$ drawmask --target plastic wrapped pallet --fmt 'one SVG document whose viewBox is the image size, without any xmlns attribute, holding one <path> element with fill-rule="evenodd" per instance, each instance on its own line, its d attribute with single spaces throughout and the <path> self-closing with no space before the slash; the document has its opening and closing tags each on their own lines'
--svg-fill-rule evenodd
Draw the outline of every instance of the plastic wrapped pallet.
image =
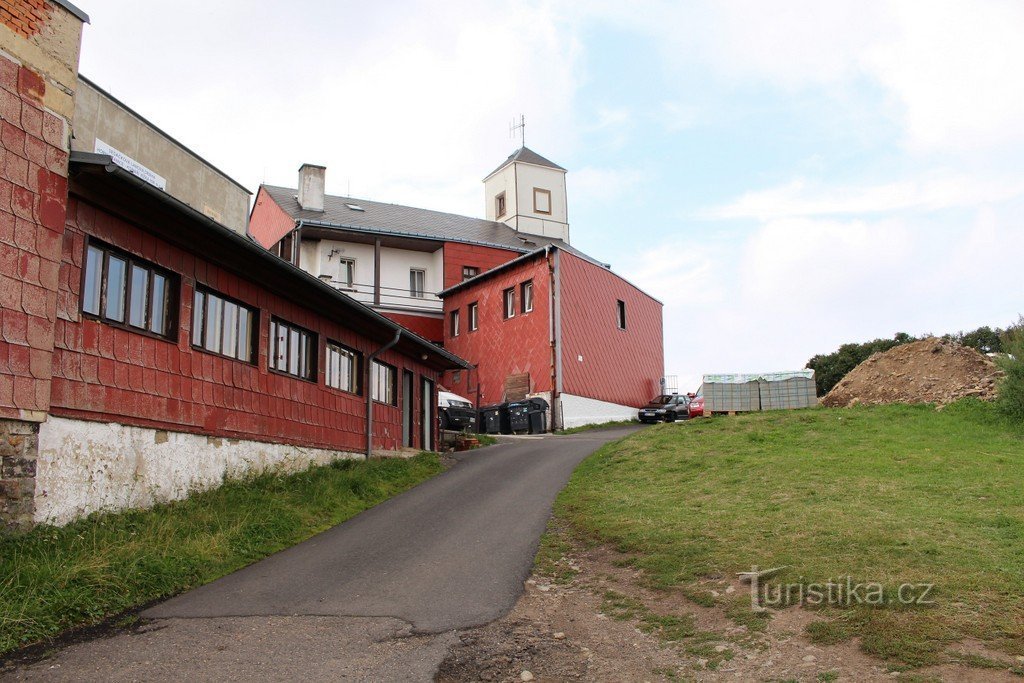
<svg viewBox="0 0 1024 683">
<path fill-rule="evenodd" d="M 717 374 L 704 376 L 702 389 L 706 412 L 744 412 L 764 410 L 805 408 L 815 405 L 817 400 L 815 391 L 814 370 L 750 374 Z"/>
</svg>

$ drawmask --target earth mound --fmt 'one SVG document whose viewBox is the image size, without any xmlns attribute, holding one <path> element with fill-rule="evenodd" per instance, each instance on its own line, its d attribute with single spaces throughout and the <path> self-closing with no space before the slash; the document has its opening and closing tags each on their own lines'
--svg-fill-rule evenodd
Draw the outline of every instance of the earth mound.
<svg viewBox="0 0 1024 683">
<path fill-rule="evenodd" d="M 1003 372 L 994 362 L 974 349 L 937 338 L 929 338 L 895 347 L 885 352 L 875 353 L 847 374 L 821 401 L 822 405 L 833 407 L 846 407 L 859 404 L 873 405 L 895 403 L 934 403 L 941 406 L 969 396 L 992 401 L 996 398 L 996 386 Z"/>
</svg>

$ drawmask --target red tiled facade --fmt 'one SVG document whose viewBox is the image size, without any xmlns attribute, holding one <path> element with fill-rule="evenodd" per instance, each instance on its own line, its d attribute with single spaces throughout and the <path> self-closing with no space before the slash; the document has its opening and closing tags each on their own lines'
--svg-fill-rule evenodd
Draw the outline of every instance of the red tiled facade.
<svg viewBox="0 0 1024 683">
<path fill-rule="evenodd" d="M 268 194 L 261 185 L 255 199 L 249 222 L 249 232 L 256 241 L 265 248 L 269 249 L 279 242 L 286 234 L 295 228 L 295 222 Z"/>
<path fill-rule="evenodd" d="M 609 270 L 562 251 L 560 267 L 562 338 L 562 392 L 622 405 L 641 407 L 661 391 L 660 380 L 663 375 L 663 349 L 662 304 Z M 625 302 L 626 326 L 624 330 L 618 328 L 617 301 Z"/>
<path fill-rule="evenodd" d="M 476 366 L 475 370 L 446 373 L 445 386 L 454 392 L 482 405 L 504 402 L 506 382 L 511 376 L 529 374 L 529 393 L 551 392 L 552 388 L 552 350 L 550 338 L 551 310 L 551 283 L 550 256 L 542 254 L 488 278 L 479 285 L 458 291 L 445 298 L 445 348 Z M 521 284 L 532 281 L 534 290 L 534 305 L 532 312 L 522 313 Z M 505 319 L 503 293 L 510 288 L 515 292 L 515 316 Z M 469 305 L 475 302 L 478 306 L 478 330 L 469 331 Z M 451 336 L 450 317 L 453 311 L 459 311 L 460 327 L 458 336 Z"/>
<path fill-rule="evenodd" d="M 382 311 L 381 314 L 417 334 L 427 340 L 437 343 L 443 342 L 443 322 L 441 318 L 420 315 L 396 313 L 388 311 Z"/>
<path fill-rule="evenodd" d="M 561 393 L 637 408 L 658 393 L 663 370 L 662 304 L 607 269 L 562 250 L 557 250 L 561 330 Z M 505 384 L 512 375 L 530 374 L 530 393 L 551 392 L 557 371 L 553 359 L 552 281 L 556 251 L 539 254 L 445 297 L 445 347 L 479 367 L 473 371 L 446 372 L 445 387 L 482 405 L 505 401 Z M 530 280 L 534 288 L 534 311 L 524 315 L 521 311 L 521 284 Z M 504 316 L 504 291 L 514 288 L 516 315 L 508 320 Z M 475 301 L 479 307 L 479 328 L 468 332 L 469 305 Z M 452 336 L 449 321 L 452 312 L 458 310 L 460 319 L 459 336 Z M 619 300 L 625 303 L 626 329 L 618 328 L 617 308 Z"/>
<path fill-rule="evenodd" d="M 64 232 L 68 152 L 65 120 L 43 108 L 43 100 L 47 86 L 46 79 L 30 68 L 0 54 L 0 144 L 3 154 L 0 172 L 0 333 L 0 417 L 36 420 L 49 409 L 51 364 L 62 236 Z M 26 11 L 40 3 L 5 3 L 2 18 L 5 24 L 10 24 L 10 7 L 20 7 Z"/>
<path fill-rule="evenodd" d="M 367 355 L 380 345 L 300 305 L 267 291 L 255 280 L 248 280 L 210 263 L 197 254 L 178 248 L 99 208 L 72 195 L 62 248 L 51 410 L 52 415 L 137 425 L 171 430 L 358 452 L 365 446 L 366 394 L 356 395 L 325 386 L 323 362 L 326 340 L 338 342 Z M 80 312 L 81 272 L 87 238 L 95 238 L 170 271 L 180 277 L 176 336 L 170 340 L 130 331 L 83 316 Z M 197 283 L 258 310 L 258 351 L 255 363 L 245 363 L 191 347 L 192 298 Z M 269 322 L 272 315 L 318 334 L 318 373 L 315 383 L 268 370 Z M 401 407 L 374 403 L 375 448 L 396 449 L 402 445 Z M 416 422 L 415 440 L 420 440 L 420 377 L 436 381 L 438 373 L 408 357 L 389 350 L 380 359 L 402 371 L 408 369 L 417 377 L 413 415 Z"/>
<path fill-rule="evenodd" d="M 444 269 L 443 284 L 444 288 L 451 287 L 463 281 L 463 268 L 467 266 L 476 267 L 482 273 L 507 262 L 522 254 L 512 250 L 456 242 L 446 242 L 444 246 Z"/>
</svg>

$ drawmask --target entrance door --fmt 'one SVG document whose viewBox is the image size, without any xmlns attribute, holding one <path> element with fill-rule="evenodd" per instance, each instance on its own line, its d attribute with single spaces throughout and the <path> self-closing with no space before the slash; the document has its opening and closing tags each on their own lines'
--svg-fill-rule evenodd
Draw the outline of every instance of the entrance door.
<svg viewBox="0 0 1024 683">
<path fill-rule="evenodd" d="M 434 382 L 426 378 L 422 378 L 421 391 L 421 447 L 425 450 L 435 450 L 434 439 L 434 427 L 436 423 L 436 399 L 434 393 Z"/>
<path fill-rule="evenodd" d="M 413 418 L 414 414 L 414 377 L 413 373 L 407 370 L 403 370 L 402 397 L 402 409 L 403 447 L 412 447 L 414 438 Z"/>
</svg>

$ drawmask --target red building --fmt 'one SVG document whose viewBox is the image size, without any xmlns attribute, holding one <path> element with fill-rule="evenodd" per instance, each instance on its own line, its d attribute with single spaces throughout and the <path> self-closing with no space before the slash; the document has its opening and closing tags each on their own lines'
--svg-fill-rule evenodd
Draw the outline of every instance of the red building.
<svg viewBox="0 0 1024 683">
<path fill-rule="evenodd" d="M 612 419 L 635 418 L 635 407 L 644 404 L 659 391 L 663 367 L 662 304 L 603 266 L 551 244 L 441 292 L 447 317 L 445 347 L 475 365 L 472 371 L 447 372 L 446 382 L 453 392 L 475 398 L 480 406 L 528 396 L 540 396 L 552 403 L 555 424 L 569 426 Z"/>
<path fill-rule="evenodd" d="M 246 236 L 230 230 L 178 198 L 190 184 L 193 166 L 143 168 L 108 154 L 69 150 L 75 124 L 78 48 L 84 14 L 63 1 L 4 3 L 0 73 L 3 160 L 0 178 L 0 526 L 26 526 L 34 522 L 63 523 L 96 510 L 144 506 L 221 484 L 224 478 L 271 470 L 288 470 L 383 450 L 432 448 L 436 437 L 436 388 L 444 371 L 467 366 L 463 360 L 272 254 Z M 152 147 L 180 145 L 127 109 L 132 138 L 149 136 Z M 180 156 L 206 173 L 219 173 L 191 154 Z"/>
<path fill-rule="evenodd" d="M 552 403 L 552 425 L 567 426 L 635 417 L 635 409 L 659 392 L 663 371 L 662 304 L 570 244 L 564 169 L 525 147 L 518 150 L 484 179 L 486 219 L 325 194 L 325 167 L 305 165 L 299 170 L 298 189 L 263 185 L 258 192 L 248 228 L 252 237 L 276 254 L 470 361 L 476 367 L 470 372 L 452 371 L 445 376 L 446 387 L 482 405 L 537 395 Z M 475 303 L 476 329 L 470 329 L 471 305 Z M 505 297 L 511 295 L 513 310 L 505 310 Z M 533 302 L 525 308 L 524 296 Z"/>
</svg>

